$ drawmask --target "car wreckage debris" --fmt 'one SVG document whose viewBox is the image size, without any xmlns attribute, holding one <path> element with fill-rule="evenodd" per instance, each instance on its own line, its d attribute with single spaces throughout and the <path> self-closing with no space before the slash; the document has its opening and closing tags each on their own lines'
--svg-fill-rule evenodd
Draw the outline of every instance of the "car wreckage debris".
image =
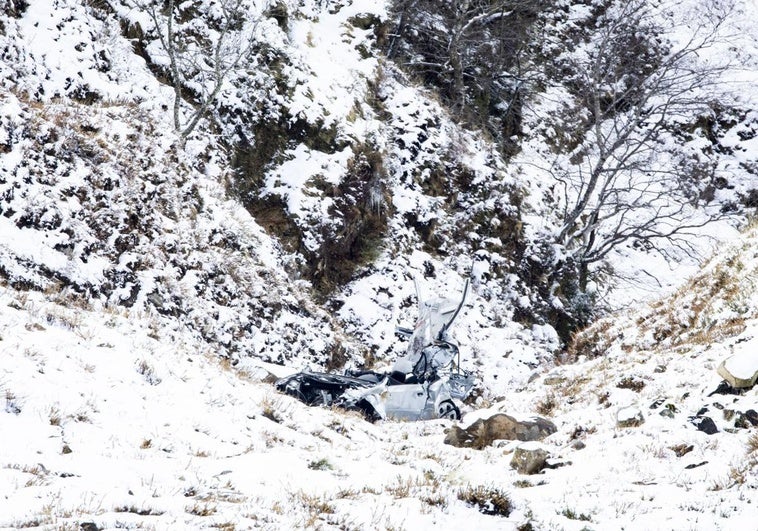
<svg viewBox="0 0 758 531">
<path fill-rule="evenodd" d="M 475 382 L 472 375 L 460 369 L 460 352 L 458 346 L 448 337 L 448 332 L 466 300 L 469 284 L 466 280 L 460 300 L 438 297 L 422 299 L 417 282 L 416 289 L 419 306 L 419 315 L 414 329 L 398 328 L 396 332 L 411 339 L 407 354 L 398 359 L 389 373 L 370 371 L 347 371 L 343 374 L 304 371 L 277 380 L 275 386 L 279 391 L 293 396 L 309 405 L 337 406 L 345 409 L 361 411 L 368 420 L 373 421 L 384 419 L 427 420 L 439 418 L 455 420 L 460 419 L 460 403 L 470 394 Z"/>
</svg>

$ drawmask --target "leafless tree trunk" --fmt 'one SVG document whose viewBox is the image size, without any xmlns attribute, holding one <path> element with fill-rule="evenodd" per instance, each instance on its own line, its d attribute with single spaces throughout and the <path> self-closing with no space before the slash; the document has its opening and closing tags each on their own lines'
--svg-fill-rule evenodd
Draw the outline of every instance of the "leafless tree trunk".
<svg viewBox="0 0 758 531">
<path fill-rule="evenodd" d="M 193 6 L 178 7 L 175 0 L 127 0 L 131 7 L 141 10 L 149 16 L 152 26 L 148 31 L 155 33 L 165 60 L 169 82 L 174 90 L 173 115 L 174 128 L 183 141 L 189 136 L 214 103 L 230 75 L 244 67 L 253 52 L 258 19 L 250 20 L 249 5 L 242 0 L 219 0 L 215 2 L 213 15 L 208 17 L 204 25 L 190 24 L 195 15 L 182 12 L 193 8 Z M 182 112 L 188 105 L 192 107 L 188 113 Z"/>
</svg>

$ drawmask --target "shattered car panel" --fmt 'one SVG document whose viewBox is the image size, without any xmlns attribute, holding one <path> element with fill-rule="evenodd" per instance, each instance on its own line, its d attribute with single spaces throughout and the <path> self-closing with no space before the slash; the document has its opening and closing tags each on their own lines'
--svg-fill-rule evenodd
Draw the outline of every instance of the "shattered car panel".
<svg viewBox="0 0 758 531">
<path fill-rule="evenodd" d="M 369 420 L 389 419 L 416 420 L 428 420 L 437 418 L 460 419 L 460 410 L 458 404 L 467 397 L 476 382 L 471 375 L 460 370 L 460 353 L 458 347 L 448 336 L 448 331 L 464 304 L 468 289 L 468 280 L 459 301 L 441 297 L 421 299 L 418 283 L 416 288 L 419 305 L 419 316 L 413 330 L 398 329 L 399 333 L 410 338 L 407 354 L 396 361 L 390 373 L 380 373 L 372 371 L 347 371 L 344 375 L 305 371 L 278 380 L 275 385 L 279 391 L 292 395 L 309 405 L 331 405 L 362 411 Z"/>
</svg>

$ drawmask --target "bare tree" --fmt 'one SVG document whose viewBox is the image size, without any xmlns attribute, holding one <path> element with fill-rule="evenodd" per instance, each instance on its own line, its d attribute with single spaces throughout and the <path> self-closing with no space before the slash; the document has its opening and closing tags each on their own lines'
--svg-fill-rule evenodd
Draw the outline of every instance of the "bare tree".
<svg viewBox="0 0 758 531">
<path fill-rule="evenodd" d="M 151 25 L 147 31 L 157 39 L 158 49 L 152 59 L 163 68 L 174 91 L 173 112 L 174 128 L 182 139 L 186 139 L 213 105 L 230 76 L 245 67 L 249 62 L 256 43 L 256 30 L 259 18 L 251 18 L 251 4 L 243 0 L 213 0 L 203 13 L 197 12 L 197 6 L 192 2 L 182 2 L 178 4 L 173 0 L 127 0 L 127 4 L 148 15 Z M 187 114 L 183 111 L 188 105 L 192 108 Z"/>
<path fill-rule="evenodd" d="M 665 241 L 669 245 L 688 246 L 686 235 L 724 215 L 720 210 L 701 209 L 695 213 L 683 182 L 688 177 L 676 163 L 663 139 L 677 121 L 687 122 L 706 110 L 721 75 L 729 65 L 701 60 L 704 53 L 721 38 L 720 29 L 731 10 L 727 8 L 711 13 L 712 18 L 693 29 L 687 41 L 676 44 L 665 41 L 654 10 L 645 0 L 633 0 L 608 10 L 599 24 L 599 31 L 586 53 L 574 54 L 570 67 L 576 77 L 571 81 L 579 104 L 572 109 L 574 120 L 584 130 L 565 167 L 552 173 L 561 186 L 563 198 L 562 226 L 555 237 L 578 269 L 580 290 L 586 289 L 591 266 L 604 260 L 613 249 L 630 241 L 653 248 Z"/>
<path fill-rule="evenodd" d="M 387 55 L 428 82 L 441 88 L 442 94 L 456 114 L 461 116 L 465 110 L 474 110 L 485 121 L 490 113 L 497 109 L 502 115 L 508 115 L 509 111 L 518 112 L 520 81 L 520 59 L 530 26 L 536 18 L 544 2 L 540 0 L 465 0 L 457 2 L 439 2 L 432 0 L 396 0 L 393 4 L 394 29 L 388 37 Z"/>
</svg>

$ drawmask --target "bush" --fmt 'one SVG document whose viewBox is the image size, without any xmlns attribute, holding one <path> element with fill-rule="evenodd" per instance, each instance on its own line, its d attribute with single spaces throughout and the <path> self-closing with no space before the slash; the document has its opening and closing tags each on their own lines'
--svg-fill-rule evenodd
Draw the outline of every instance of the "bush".
<svg viewBox="0 0 758 531">
<path fill-rule="evenodd" d="M 478 486 L 474 487 L 469 486 L 464 489 L 460 490 L 458 494 L 458 498 L 468 504 L 477 507 L 479 511 L 484 514 L 508 517 L 513 509 L 512 504 L 507 494 L 501 490 L 495 487 Z"/>
</svg>

